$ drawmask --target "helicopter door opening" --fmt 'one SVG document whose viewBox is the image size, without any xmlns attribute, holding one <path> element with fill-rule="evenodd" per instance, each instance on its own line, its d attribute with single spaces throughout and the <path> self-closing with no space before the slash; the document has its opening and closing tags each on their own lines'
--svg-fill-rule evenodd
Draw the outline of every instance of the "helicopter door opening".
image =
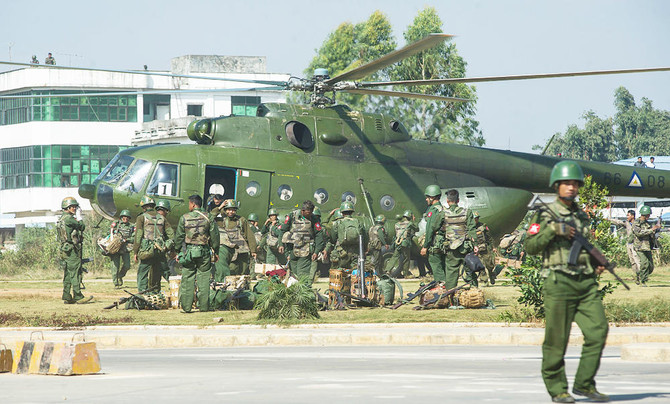
<svg viewBox="0 0 670 404">
<path fill-rule="evenodd" d="M 223 195 L 224 199 L 235 199 L 236 195 L 237 175 L 237 169 L 227 167 L 211 166 L 207 165 L 205 172 L 205 187 L 204 191 L 205 199 L 208 200 L 215 194 L 219 194 Z"/>
</svg>

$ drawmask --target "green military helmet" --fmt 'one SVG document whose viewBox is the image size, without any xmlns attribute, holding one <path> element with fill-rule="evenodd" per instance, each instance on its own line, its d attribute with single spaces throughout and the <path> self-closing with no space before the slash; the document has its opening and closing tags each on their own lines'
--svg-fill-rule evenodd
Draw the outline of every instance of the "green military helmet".
<svg viewBox="0 0 670 404">
<path fill-rule="evenodd" d="M 403 217 L 405 217 L 411 220 L 413 216 L 413 214 L 411 210 L 405 210 L 403 213 Z"/>
<path fill-rule="evenodd" d="M 157 209 L 160 208 L 164 209 L 169 212 L 171 208 L 169 201 L 161 199 L 162 200 L 158 200 L 156 207 Z"/>
<path fill-rule="evenodd" d="M 232 199 L 228 199 L 224 201 L 223 206 L 224 209 L 232 208 L 233 209 L 238 209 L 238 204 L 236 200 Z"/>
<path fill-rule="evenodd" d="M 556 163 L 552 169 L 550 176 L 549 184 L 550 188 L 554 186 L 556 182 L 566 180 L 575 180 L 580 182 L 580 185 L 583 185 L 584 181 L 584 175 L 582 169 L 576 162 L 572 161 L 561 161 Z"/>
<path fill-rule="evenodd" d="M 77 201 L 74 197 L 67 197 L 63 199 L 61 205 L 62 209 L 66 209 L 70 207 L 71 206 L 76 206 L 78 207 L 79 205 Z"/>
<path fill-rule="evenodd" d="M 129 210 L 125 209 L 120 212 L 120 217 L 127 217 L 131 218 L 131 214 Z"/>
<path fill-rule="evenodd" d="M 334 220 L 337 220 L 343 218 L 343 214 L 342 213 L 339 209 L 335 211 L 334 216 Z"/>
<path fill-rule="evenodd" d="M 639 213 L 641 214 L 639 215 L 650 215 L 651 213 L 651 209 L 649 206 L 645 205 L 643 205 L 640 209 Z"/>
<path fill-rule="evenodd" d="M 278 215 L 278 211 L 274 208 L 270 208 L 268 212 L 268 216 L 272 216 L 273 215 L 277 216 Z"/>
<path fill-rule="evenodd" d="M 385 216 L 380 214 L 375 217 L 375 223 L 383 224 L 385 221 Z"/>
<path fill-rule="evenodd" d="M 340 212 L 344 213 L 345 212 L 353 212 L 354 210 L 354 204 L 350 201 L 343 201 L 340 208 Z"/>
<path fill-rule="evenodd" d="M 147 195 L 145 195 L 141 198 L 140 205 L 142 207 L 144 207 L 146 205 L 154 205 L 156 204 L 155 200 L 151 197 Z"/>
<path fill-rule="evenodd" d="M 317 206 L 315 206 L 312 213 L 313 216 L 317 216 L 319 217 L 321 216 L 321 212 L 319 207 Z"/>
<path fill-rule="evenodd" d="M 439 186 L 434 184 L 427 186 L 425 190 L 424 195 L 431 197 L 434 197 L 441 196 L 441 190 Z"/>
<path fill-rule="evenodd" d="M 250 213 L 247 218 L 247 220 L 252 221 L 258 222 L 258 215 L 257 217 L 256 213 Z"/>
<path fill-rule="evenodd" d="M 478 211 L 473 211 L 473 217 L 476 218 L 480 217 L 480 215 Z"/>
</svg>

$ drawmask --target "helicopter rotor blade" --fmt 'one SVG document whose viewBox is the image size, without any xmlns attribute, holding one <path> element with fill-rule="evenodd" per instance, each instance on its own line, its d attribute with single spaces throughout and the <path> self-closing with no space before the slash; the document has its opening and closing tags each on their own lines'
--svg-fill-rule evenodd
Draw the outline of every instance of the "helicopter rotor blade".
<svg viewBox="0 0 670 404">
<path fill-rule="evenodd" d="M 442 101 L 453 102 L 467 102 L 472 100 L 467 99 L 452 97 L 447 97 L 435 95 L 425 94 L 406 92 L 385 90 L 367 89 L 345 89 L 340 91 L 342 92 L 365 95 L 375 95 L 418 99 Z"/>
<path fill-rule="evenodd" d="M 54 65 L 39 65 L 28 63 L 5 61 L 0 61 L 0 65 L 11 65 L 35 68 L 60 69 L 68 70 L 91 71 L 134 74 L 152 76 L 159 76 L 181 78 L 187 78 L 209 80 L 213 80 L 260 84 L 288 87 L 288 83 L 284 81 L 260 80 L 230 78 L 206 76 L 188 75 L 176 74 L 163 72 L 128 70 L 102 69 L 98 68 L 91 68 L 70 66 Z"/>
<path fill-rule="evenodd" d="M 192 89 L 170 90 L 121 91 L 100 92 L 82 93 L 69 93 L 47 94 L 10 95 L 1 95 L 0 99 L 42 98 L 76 97 L 116 96 L 123 95 L 156 94 L 178 94 L 201 93 L 247 92 L 252 91 L 275 90 L 282 90 L 285 88 L 280 86 L 276 86 L 274 87 L 262 87 L 242 88 L 220 89 Z"/>
<path fill-rule="evenodd" d="M 607 70 L 591 71 L 571 72 L 517 75 L 459 78 L 451 78 L 418 80 L 390 81 L 382 82 L 364 82 L 358 83 L 358 86 L 365 88 L 381 86 L 397 85 L 414 86 L 436 85 L 465 83 L 492 82 L 522 80 L 571 77 L 603 75 L 625 74 L 670 71 L 670 67 L 657 67 L 653 68 L 637 68 L 629 69 Z"/>
<path fill-rule="evenodd" d="M 401 60 L 427 49 L 431 48 L 449 38 L 453 37 L 453 35 L 438 33 L 434 33 L 428 35 L 420 40 L 406 46 L 400 49 L 387 54 L 373 61 L 336 76 L 325 81 L 327 84 L 332 85 L 337 82 L 347 80 L 354 80 L 362 78 L 394 63 Z"/>
</svg>

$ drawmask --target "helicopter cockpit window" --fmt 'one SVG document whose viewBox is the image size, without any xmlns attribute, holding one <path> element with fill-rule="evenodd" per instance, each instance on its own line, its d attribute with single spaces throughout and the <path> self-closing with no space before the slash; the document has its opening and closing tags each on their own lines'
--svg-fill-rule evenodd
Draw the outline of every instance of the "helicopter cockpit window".
<svg viewBox="0 0 670 404">
<path fill-rule="evenodd" d="M 120 178 L 124 175 L 134 160 L 132 156 L 125 155 L 121 155 L 117 154 L 103 170 L 100 174 L 95 180 L 99 180 L 114 184 L 118 182 Z"/>
<path fill-rule="evenodd" d="M 260 195 L 261 191 L 261 187 L 259 183 L 255 181 L 250 181 L 246 186 L 245 190 L 248 195 L 252 197 L 254 197 Z"/>
<path fill-rule="evenodd" d="M 319 204 L 323 204 L 327 202 L 329 198 L 329 194 L 326 190 L 322 188 L 318 188 L 314 193 L 314 197 L 315 201 Z"/>
<path fill-rule="evenodd" d="M 383 210 L 388 211 L 392 210 L 395 206 L 395 201 L 393 197 L 389 195 L 385 195 L 381 197 L 380 201 L 380 205 Z"/>
<path fill-rule="evenodd" d="M 156 168 L 153 176 L 147 188 L 147 194 L 151 194 L 161 196 L 177 196 L 178 166 L 177 164 L 165 163 L 159 163 Z"/>
<path fill-rule="evenodd" d="M 293 194 L 292 188 L 288 185 L 286 184 L 282 184 L 284 185 L 279 186 L 277 192 L 280 199 L 285 201 L 291 199 L 291 198 Z"/>
<path fill-rule="evenodd" d="M 147 178 L 152 167 L 152 163 L 148 161 L 140 159 L 137 159 L 129 169 L 128 173 L 118 185 L 118 189 L 122 190 L 126 190 L 132 193 L 136 193 L 141 190 Z"/>
<path fill-rule="evenodd" d="M 342 193 L 342 202 L 347 201 L 351 202 L 354 204 L 356 204 L 356 197 L 354 193 L 350 191 L 349 191 Z"/>
</svg>

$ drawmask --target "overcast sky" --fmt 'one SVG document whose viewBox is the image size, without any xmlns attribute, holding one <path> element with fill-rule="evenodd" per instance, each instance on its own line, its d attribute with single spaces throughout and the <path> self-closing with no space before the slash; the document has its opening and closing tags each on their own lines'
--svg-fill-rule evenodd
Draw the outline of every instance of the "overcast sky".
<svg viewBox="0 0 670 404">
<path fill-rule="evenodd" d="M 444 23 L 443 31 L 458 36 L 455 41 L 460 54 L 468 62 L 467 76 L 473 76 L 670 66 L 670 1 L 654 0 L 487 1 L 341 0 L 337 2 L 264 0 L 238 1 L 66 1 L 4 0 L 0 17 L 0 60 L 29 61 L 32 54 L 36 54 L 42 63 L 48 51 L 53 53 L 58 64 L 119 69 L 139 69 L 145 64 L 155 70 L 168 70 L 171 57 L 190 54 L 267 56 L 268 72 L 301 74 L 328 34 L 344 21 L 363 22 L 377 8 L 387 15 L 392 24 L 397 42 L 404 46 L 403 32 L 422 8 L 434 5 Z M 580 115 L 591 109 L 601 117 L 614 115 L 613 92 L 622 84 L 639 100 L 643 97 L 651 99 L 656 108 L 670 110 L 670 72 L 620 76 L 535 80 L 523 82 L 483 83 L 478 85 L 477 115 L 488 147 L 530 152 L 533 144 L 543 143 L 555 132 L 563 132 L 569 124 L 583 125 Z"/>
</svg>

